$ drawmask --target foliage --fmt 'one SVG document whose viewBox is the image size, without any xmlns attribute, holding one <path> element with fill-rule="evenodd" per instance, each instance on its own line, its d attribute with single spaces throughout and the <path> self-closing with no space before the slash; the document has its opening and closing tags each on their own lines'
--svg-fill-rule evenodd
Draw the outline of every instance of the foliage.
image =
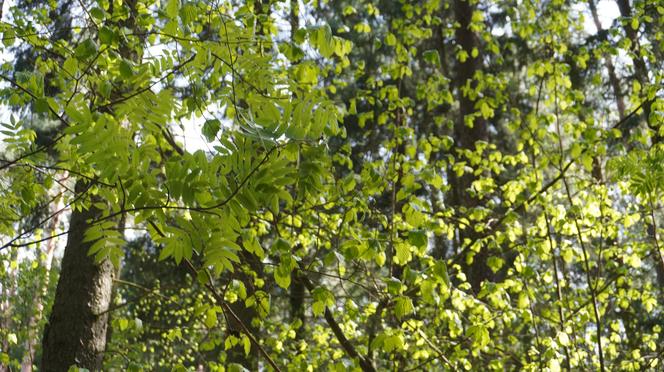
<svg viewBox="0 0 664 372">
<path fill-rule="evenodd" d="M 24 294 L 44 283 L 38 257 L 44 242 L 66 235 L 66 228 L 46 228 L 53 215 L 40 216 L 55 188 L 67 209 L 100 208 L 103 215 L 90 222 L 85 236 L 96 259 L 110 258 L 119 270 L 104 366 L 113 369 L 233 370 L 266 368 L 290 370 L 654 370 L 661 368 L 664 286 L 661 209 L 664 198 L 663 3 L 617 0 L 620 15 L 605 29 L 590 30 L 578 9 L 596 9 L 593 1 L 294 1 L 99 1 L 72 2 L 71 39 L 49 36 L 55 19 L 47 15 L 58 7 L 13 7 L 0 26 L 4 44 L 34 54 L 33 67 L 20 69 L 8 62 L 0 68 L 3 102 L 16 110 L 3 128 L 0 212 L 3 317 L 1 363 L 16 366 L 23 359 L 25 330 L 31 316 Z M 185 146 L 190 133 L 200 136 L 201 151 Z M 56 121 L 48 137 L 39 131 Z M 73 191 L 77 181 L 87 184 L 82 192 Z M 50 303 L 53 289 L 45 291 L 44 303 Z M 139 237 L 125 244 L 129 230 Z"/>
</svg>

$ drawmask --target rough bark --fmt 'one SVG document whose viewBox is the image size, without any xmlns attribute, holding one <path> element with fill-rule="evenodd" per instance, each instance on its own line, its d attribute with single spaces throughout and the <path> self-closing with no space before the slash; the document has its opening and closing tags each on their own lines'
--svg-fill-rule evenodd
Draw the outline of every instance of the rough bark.
<svg viewBox="0 0 664 372">
<path fill-rule="evenodd" d="M 93 258 L 87 255 L 92 242 L 83 242 L 85 232 L 89 226 L 87 221 L 97 219 L 102 212 L 93 207 L 84 211 L 72 211 L 69 233 L 61 268 L 53 309 L 44 333 L 43 342 L 42 371 L 56 371 L 65 370 L 73 364 L 92 370 L 100 370 L 108 337 L 107 335 L 110 316 L 107 310 L 112 302 L 113 280 L 117 273 L 116 269 L 108 259 L 96 264 Z M 135 34 L 140 34 L 136 20 L 137 14 L 137 0 L 125 0 L 122 4 L 122 9 L 128 12 L 128 17 L 116 22 L 117 27 L 133 30 Z M 119 44 L 119 54 L 124 58 L 138 62 L 141 58 L 140 52 L 125 40 Z M 89 186 L 80 180 L 76 185 L 76 194 L 81 193 Z M 121 96 L 126 87 L 120 86 L 111 93 L 111 97 Z M 115 14 L 115 4 L 110 2 L 108 10 L 110 14 Z M 124 230 L 124 215 L 118 222 L 118 228 Z M 113 113 L 113 107 L 104 107 L 107 113 Z M 145 35 L 138 39 L 142 43 Z"/>
<path fill-rule="evenodd" d="M 88 220 L 98 218 L 102 212 L 93 206 L 89 209 L 81 211 L 74 210 L 71 215 L 68 238 L 61 266 L 61 270 L 52 311 L 45 329 L 42 344 L 43 350 L 41 371 L 66 371 L 72 364 L 95 371 L 100 369 L 106 342 L 108 310 L 111 298 L 113 276 L 115 272 L 112 263 L 108 260 L 97 263 L 87 254 L 92 242 L 83 242 L 85 233 L 89 226 Z M 87 185 L 80 181 L 76 185 L 76 193 L 84 192 Z"/>
<path fill-rule="evenodd" d="M 454 126 L 455 150 L 474 149 L 476 141 L 484 141 L 488 140 L 487 122 L 481 118 L 474 118 L 472 127 L 466 125 L 465 117 L 475 112 L 475 99 L 464 93 L 464 88 L 468 83 L 472 88 L 475 84 L 473 78 L 475 74 L 481 67 L 481 54 L 473 58 L 472 51 L 476 48 L 479 52 L 480 46 L 478 36 L 469 28 L 474 7 L 468 0 L 454 0 L 454 14 L 458 27 L 455 31 L 456 44 L 469 54 L 465 61 L 457 63 L 454 80 L 459 108 L 459 115 Z M 478 206 L 479 202 L 469 191 L 472 183 L 476 178 L 473 174 L 467 172 L 458 178 L 452 170 L 449 176 L 451 187 L 451 204 L 460 212 L 467 211 Z M 481 283 L 490 277 L 491 272 L 486 263 L 489 254 L 484 247 L 479 253 L 475 254 L 472 264 L 466 265 L 465 270 L 468 280 L 475 291 L 479 291 Z M 459 245 L 465 246 L 464 240 L 474 241 L 479 236 L 471 227 L 459 228 Z M 463 161 L 458 153 L 454 153 L 458 161 Z"/>
</svg>

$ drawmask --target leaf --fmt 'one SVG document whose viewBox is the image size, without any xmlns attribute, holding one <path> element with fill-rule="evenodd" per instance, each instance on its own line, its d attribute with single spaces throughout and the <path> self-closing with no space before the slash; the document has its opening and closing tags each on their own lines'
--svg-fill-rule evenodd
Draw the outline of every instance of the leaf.
<svg viewBox="0 0 664 372">
<path fill-rule="evenodd" d="M 7 28 L 2 35 L 3 39 L 3 45 L 6 47 L 11 47 L 14 43 L 16 39 L 16 37 L 15 32 L 13 28 Z"/>
<path fill-rule="evenodd" d="M 403 317 L 411 314 L 414 312 L 414 308 L 412 300 L 408 297 L 401 296 L 396 299 L 395 310 L 395 314 L 399 320 L 403 318 Z"/>
<path fill-rule="evenodd" d="M 291 269 L 287 266 L 282 263 L 274 270 L 274 278 L 276 283 L 282 288 L 286 289 L 290 286 L 291 282 Z"/>
<path fill-rule="evenodd" d="M 476 324 L 469 327 L 467 332 L 469 337 L 473 338 L 473 344 L 479 348 L 484 348 L 489 343 L 490 339 L 489 333 L 486 327 L 483 325 Z"/>
<path fill-rule="evenodd" d="M 75 76 L 78 70 L 78 63 L 76 59 L 71 57 L 67 58 L 63 64 L 63 68 L 65 72 L 67 72 L 71 77 Z"/>
<path fill-rule="evenodd" d="M 97 7 L 94 7 L 89 10 L 90 15 L 94 18 L 99 21 L 103 21 L 105 17 L 105 13 L 101 8 Z"/>
<path fill-rule="evenodd" d="M 214 141 L 214 138 L 215 140 L 217 134 L 221 128 L 221 123 L 219 120 L 215 119 L 208 119 L 210 120 L 206 120 L 202 128 L 202 132 L 206 139 L 210 142 Z"/>
<path fill-rule="evenodd" d="M 315 33 L 315 44 L 323 57 L 328 58 L 332 56 L 335 51 L 335 46 L 331 30 L 329 25 L 325 24 L 317 29 Z"/>
<path fill-rule="evenodd" d="M 439 281 L 443 283 L 444 283 L 448 288 L 450 283 L 446 263 L 442 260 L 437 260 L 433 267 L 433 271 L 434 275 Z"/>
<path fill-rule="evenodd" d="M 38 113 L 45 113 L 49 112 L 50 107 L 48 102 L 47 99 L 43 98 L 38 98 L 34 103 L 34 111 Z"/>
<path fill-rule="evenodd" d="M 428 243 L 428 238 L 426 232 L 422 230 L 411 230 L 408 234 L 408 239 L 409 243 L 419 248 L 425 247 Z"/>
<path fill-rule="evenodd" d="M 428 50 L 423 53 L 423 57 L 425 61 L 436 66 L 440 66 L 440 56 L 437 50 Z"/>
<path fill-rule="evenodd" d="M 208 309 L 206 312 L 204 323 L 207 328 L 210 329 L 216 326 L 218 321 L 216 311 L 213 309 Z"/>
<path fill-rule="evenodd" d="M 251 348 L 251 341 L 248 336 L 244 335 L 243 334 L 242 339 L 245 355 L 246 356 L 248 356 L 250 354 Z"/>
<path fill-rule="evenodd" d="M 166 6 L 166 13 L 169 18 L 173 19 L 177 17 L 178 16 L 178 12 L 180 5 L 179 0 L 168 0 Z"/>
<path fill-rule="evenodd" d="M 404 265 L 409 262 L 412 258 L 410 246 L 407 244 L 401 242 L 396 244 L 395 245 L 396 252 L 395 263 L 396 263 L 403 266 Z"/>
<path fill-rule="evenodd" d="M 124 59 L 123 58 L 120 62 L 118 69 L 119 68 L 120 75 L 124 78 L 130 78 L 134 75 L 133 68 L 132 64 L 128 61 Z"/>
<path fill-rule="evenodd" d="M 75 49 L 75 55 L 79 60 L 86 61 L 97 53 L 97 44 L 91 39 L 89 38 L 79 43 Z"/>
</svg>

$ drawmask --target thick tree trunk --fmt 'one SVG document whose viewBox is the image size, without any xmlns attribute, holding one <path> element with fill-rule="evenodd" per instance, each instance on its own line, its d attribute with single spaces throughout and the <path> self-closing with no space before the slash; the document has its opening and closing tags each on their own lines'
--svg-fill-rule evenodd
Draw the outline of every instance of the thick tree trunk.
<svg viewBox="0 0 664 372">
<path fill-rule="evenodd" d="M 474 7 L 468 0 L 454 0 L 454 7 L 455 19 L 459 26 L 455 32 L 456 43 L 469 55 L 466 60 L 457 64 L 454 78 L 459 104 L 459 114 L 454 127 L 455 150 L 474 149 L 476 141 L 484 141 L 488 139 L 487 122 L 481 118 L 475 118 L 472 123 L 472 127 L 466 124 L 466 116 L 475 112 L 475 99 L 464 93 L 464 87 L 468 84 L 474 88 L 473 76 L 481 67 L 481 60 L 479 39 L 469 27 L 471 22 Z M 479 201 L 468 192 L 472 183 L 476 178 L 472 173 L 465 173 L 458 178 L 454 172 L 450 170 L 449 177 L 452 188 L 451 203 L 461 213 L 478 206 Z M 490 277 L 491 272 L 486 263 L 489 254 L 484 247 L 480 252 L 475 254 L 472 264 L 466 266 L 465 269 L 468 280 L 475 291 L 479 291 L 481 283 Z M 472 226 L 459 228 L 459 238 L 461 247 L 466 239 L 473 241 L 478 237 Z M 461 155 L 454 153 L 458 161 L 462 161 Z M 473 57 L 474 48 L 479 52 Z"/>
<path fill-rule="evenodd" d="M 83 242 L 85 232 L 89 225 L 88 220 L 98 218 L 101 211 L 93 207 L 88 210 L 80 211 L 74 210 L 71 215 L 69 235 L 62 262 L 59 280 L 57 286 L 55 299 L 42 342 L 43 351 L 41 367 L 41 371 L 66 371 L 72 364 L 95 371 L 100 369 L 106 342 L 108 310 L 111 298 L 113 276 L 116 270 L 108 259 L 97 264 L 88 254 L 91 242 Z M 76 192 L 83 192 L 86 185 L 79 181 L 76 186 Z"/>
</svg>

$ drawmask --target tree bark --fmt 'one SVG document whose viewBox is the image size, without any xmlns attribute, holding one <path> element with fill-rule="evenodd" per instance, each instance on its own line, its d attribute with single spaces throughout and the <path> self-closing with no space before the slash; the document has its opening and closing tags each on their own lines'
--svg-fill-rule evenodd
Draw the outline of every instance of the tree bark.
<svg viewBox="0 0 664 372">
<path fill-rule="evenodd" d="M 41 366 L 41 371 L 66 371 L 70 366 L 75 365 L 94 371 L 100 370 L 106 343 L 107 321 L 108 315 L 106 311 L 110 305 L 114 267 L 108 258 L 100 263 L 95 262 L 93 257 L 87 255 L 92 242 L 83 242 L 85 233 L 89 226 L 89 220 L 98 218 L 102 212 L 92 205 L 89 210 L 72 210 L 68 238 L 63 258 L 52 311 L 45 329 L 42 343 L 43 351 Z M 85 192 L 86 184 L 79 180 L 76 186 L 76 193 Z"/>
<path fill-rule="evenodd" d="M 458 27 L 455 31 L 455 39 L 458 46 L 468 54 L 465 61 L 457 63 L 454 79 L 459 107 L 459 115 L 454 126 L 455 150 L 474 149 L 477 141 L 486 141 L 488 137 L 487 125 L 485 120 L 481 118 L 475 118 L 472 122 L 472 127 L 466 125 L 465 117 L 474 113 L 476 100 L 470 95 L 464 93 L 464 87 L 469 84 L 472 89 L 476 84 L 473 80 L 475 73 L 481 69 L 481 56 L 478 52 L 474 58 L 472 53 L 474 49 L 480 50 L 480 45 L 478 37 L 469 27 L 471 22 L 474 7 L 468 0 L 454 0 L 454 14 Z M 472 174 L 467 172 L 458 177 L 454 171 L 450 171 L 449 177 L 452 188 L 450 203 L 457 209 L 457 213 L 467 211 L 478 206 L 479 200 L 470 194 L 469 190 L 476 177 Z M 485 263 L 489 255 L 485 248 L 475 254 L 473 262 L 464 268 L 469 282 L 475 291 L 479 291 L 481 283 L 485 280 L 490 278 L 492 272 Z M 470 227 L 459 228 L 459 246 L 465 246 L 464 240 L 468 239 L 472 242 L 478 238 L 478 234 Z M 455 152 L 456 161 L 464 161 L 459 153 Z"/>
</svg>

